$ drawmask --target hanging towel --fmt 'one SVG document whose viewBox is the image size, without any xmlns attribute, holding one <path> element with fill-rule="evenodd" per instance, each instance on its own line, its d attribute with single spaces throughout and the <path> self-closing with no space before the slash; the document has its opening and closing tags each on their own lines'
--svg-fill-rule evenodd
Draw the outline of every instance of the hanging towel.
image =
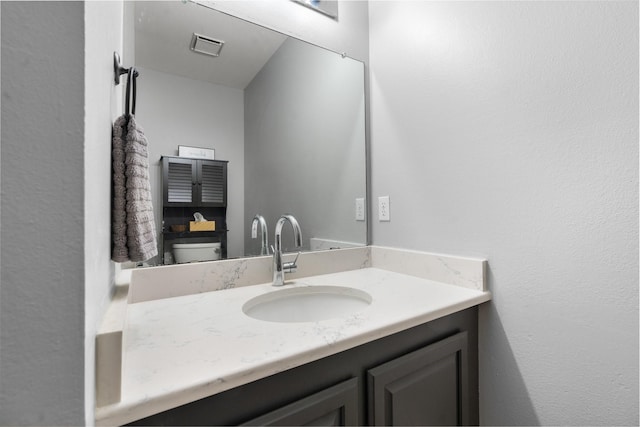
<svg viewBox="0 0 640 427">
<path fill-rule="evenodd" d="M 133 115 L 128 118 L 128 128 L 125 145 L 126 206 L 127 243 L 130 261 L 144 261 L 158 255 L 155 223 L 151 195 L 149 174 L 147 140 L 142 129 L 137 123 Z"/>
<path fill-rule="evenodd" d="M 141 127 L 138 126 L 134 117 L 135 109 L 135 79 L 138 73 L 133 66 L 129 71 L 128 76 L 125 114 L 117 119 L 113 128 L 112 151 L 113 192 L 112 213 L 112 260 L 119 262 L 132 261 L 136 262 L 148 260 L 158 254 L 155 223 L 151 195 L 149 174 L 147 140 Z M 129 115 L 129 103 L 131 84 L 133 82 L 133 108 Z"/>
<path fill-rule="evenodd" d="M 127 248 L 126 204 L 125 151 L 124 151 L 128 120 L 126 114 L 119 117 L 115 122 L 113 126 L 112 149 L 112 253 L 112 260 L 116 262 L 124 262 L 129 261 L 129 252 Z"/>
</svg>

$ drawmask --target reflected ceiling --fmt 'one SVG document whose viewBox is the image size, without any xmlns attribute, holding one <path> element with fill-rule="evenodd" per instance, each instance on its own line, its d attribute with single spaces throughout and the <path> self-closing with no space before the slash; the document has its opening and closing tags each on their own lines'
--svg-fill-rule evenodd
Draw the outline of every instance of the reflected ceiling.
<svg viewBox="0 0 640 427">
<path fill-rule="evenodd" d="M 287 38 L 287 36 L 239 19 L 230 19 L 222 13 L 216 14 L 208 13 L 204 6 L 192 3 L 161 1 L 135 2 L 135 56 L 137 66 L 149 68 L 175 75 L 241 89 L 245 88 L 274 53 Z M 193 33 L 204 35 L 225 42 L 219 58 L 193 52 L 189 48 Z"/>
</svg>

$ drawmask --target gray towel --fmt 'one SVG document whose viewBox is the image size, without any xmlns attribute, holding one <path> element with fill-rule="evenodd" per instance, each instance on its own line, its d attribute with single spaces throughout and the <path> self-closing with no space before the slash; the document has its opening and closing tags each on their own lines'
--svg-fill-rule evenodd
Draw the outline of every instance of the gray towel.
<svg viewBox="0 0 640 427">
<path fill-rule="evenodd" d="M 112 260 L 116 262 L 124 262 L 129 261 L 129 254 L 127 246 L 126 207 L 126 189 L 125 166 L 125 153 L 124 149 L 127 124 L 127 120 L 125 114 L 116 120 L 113 126 L 112 151 L 112 227 Z"/>
<path fill-rule="evenodd" d="M 114 124 L 113 151 L 113 202 L 112 225 L 113 244 L 112 259 L 117 262 L 123 262 L 128 260 L 136 262 L 148 260 L 158 254 L 155 223 L 152 204 L 149 175 L 147 141 L 142 129 L 138 126 L 133 115 L 120 117 Z M 126 136 L 123 140 L 123 133 L 126 128 Z"/>
</svg>

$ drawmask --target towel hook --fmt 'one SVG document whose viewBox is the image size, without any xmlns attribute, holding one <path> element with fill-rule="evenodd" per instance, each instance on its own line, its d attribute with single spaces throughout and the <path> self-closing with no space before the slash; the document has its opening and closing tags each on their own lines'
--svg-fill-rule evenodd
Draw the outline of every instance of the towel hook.
<svg viewBox="0 0 640 427">
<path fill-rule="evenodd" d="M 127 70 L 127 81 L 125 89 L 126 90 L 125 103 L 125 115 L 135 115 L 136 105 L 136 95 L 137 91 L 136 86 L 136 80 L 139 74 L 135 67 L 132 67 Z"/>
<path fill-rule="evenodd" d="M 128 73 L 129 69 L 122 67 L 119 54 L 116 52 L 114 52 L 114 75 L 115 73 L 114 80 L 116 85 L 119 85 L 120 81 L 120 75 Z M 134 69 L 135 78 L 139 75 L 138 71 Z"/>
</svg>

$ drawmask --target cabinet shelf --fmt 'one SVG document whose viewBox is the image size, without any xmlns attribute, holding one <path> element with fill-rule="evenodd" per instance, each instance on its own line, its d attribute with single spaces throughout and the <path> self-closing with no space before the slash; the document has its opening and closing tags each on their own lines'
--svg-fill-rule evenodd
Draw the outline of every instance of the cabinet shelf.
<svg viewBox="0 0 640 427">
<path fill-rule="evenodd" d="M 219 235 L 227 233 L 230 230 L 225 229 L 224 230 L 206 231 L 201 231 L 191 232 L 189 231 L 179 232 L 163 231 L 163 236 L 164 234 L 165 239 L 174 238 L 204 237 Z"/>
</svg>

